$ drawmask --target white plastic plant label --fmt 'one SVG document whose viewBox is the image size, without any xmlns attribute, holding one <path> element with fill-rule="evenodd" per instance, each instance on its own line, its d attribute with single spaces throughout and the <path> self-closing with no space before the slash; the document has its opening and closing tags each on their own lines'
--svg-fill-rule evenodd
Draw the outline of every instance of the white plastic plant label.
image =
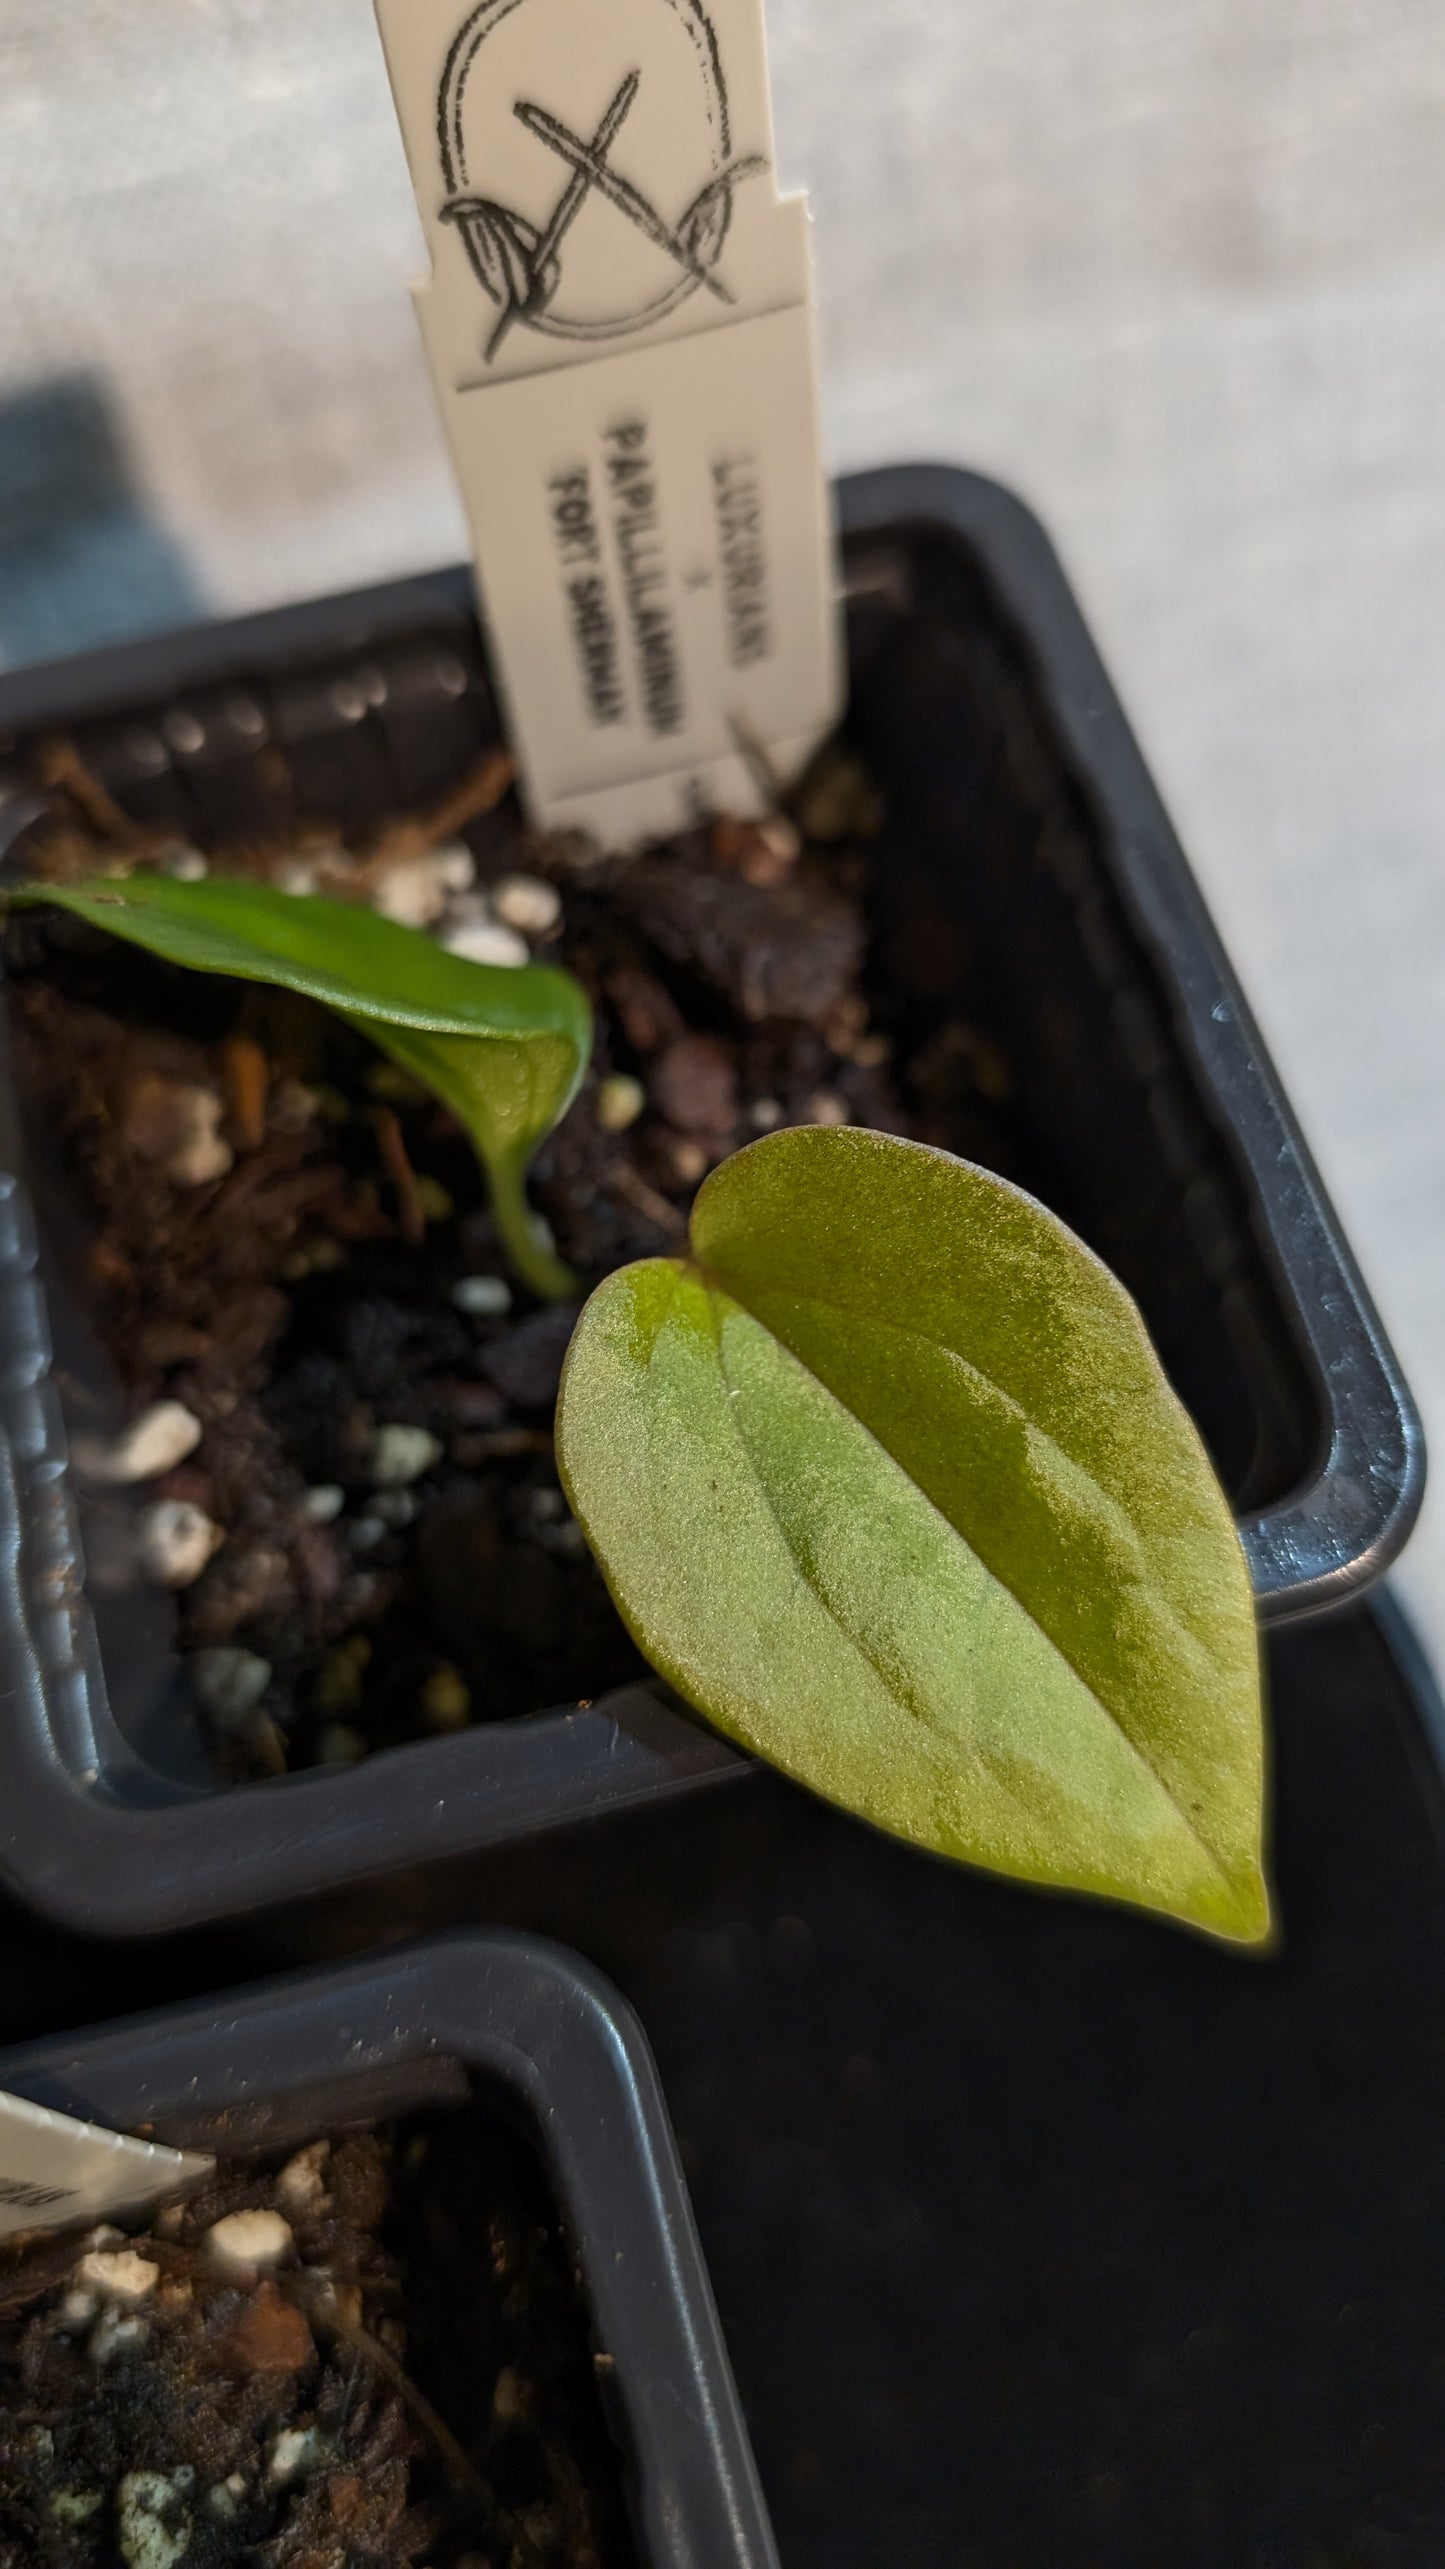
<svg viewBox="0 0 1445 2569">
<path fill-rule="evenodd" d="M 531 813 L 546 826 L 587 828 L 613 846 L 668 832 L 709 811 L 757 812 L 759 766 L 787 776 L 837 720 L 843 681 L 831 525 L 820 459 L 807 202 L 776 192 L 762 0 L 377 0 L 379 22 L 433 265 L 416 305 L 475 542 L 481 603 Z"/>
<path fill-rule="evenodd" d="M 58 2230 L 121 2213 L 136 2213 L 208 2176 L 214 2164 L 209 2157 L 162 2147 L 94 2126 L 16 2097 L 0 2094 L 0 2238 L 23 2232 Z"/>
</svg>

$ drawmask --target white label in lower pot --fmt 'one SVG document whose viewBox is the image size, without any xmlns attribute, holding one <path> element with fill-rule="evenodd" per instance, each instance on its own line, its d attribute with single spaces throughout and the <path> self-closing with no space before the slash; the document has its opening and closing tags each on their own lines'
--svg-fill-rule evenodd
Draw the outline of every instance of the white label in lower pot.
<svg viewBox="0 0 1445 2569">
<path fill-rule="evenodd" d="M 757 810 L 760 774 L 793 770 L 837 719 L 843 681 L 831 529 L 820 458 L 806 202 L 777 194 L 761 0 L 376 0 L 433 271 L 417 292 L 418 313 L 476 545 L 482 608 L 533 815 L 547 825 L 588 827 L 613 844 L 670 830 L 711 809 Z"/>
<path fill-rule="evenodd" d="M 0 2236 L 64 2228 L 119 2213 L 134 2214 L 195 2184 L 211 2172 L 214 2162 L 204 2155 L 178 2151 L 109 2131 L 13 2096 L 0 2094 Z"/>
</svg>

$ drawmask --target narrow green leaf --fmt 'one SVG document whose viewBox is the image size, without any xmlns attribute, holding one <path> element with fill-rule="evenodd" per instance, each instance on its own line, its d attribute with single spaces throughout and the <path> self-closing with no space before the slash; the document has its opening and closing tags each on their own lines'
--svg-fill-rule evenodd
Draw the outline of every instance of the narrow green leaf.
<svg viewBox="0 0 1445 2569">
<path fill-rule="evenodd" d="M 520 1271 L 544 1294 L 566 1294 L 574 1281 L 551 1252 L 525 1202 L 524 1176 L 533 1151 L 564 1114 L 579 1086 L 590 1053 L 592 1026 L 587 995 L 568 972 L 544 966 L 496 967 L 453 956 L 431 939 L 356 905 L 290 895 L 252 881 L 215 877 L 193 883 L 137 873 L 127 878 L 21 886 L 10 897 L 19 902 L 55 904 L 180 966 L 282 987 L 332 1006 L 437 1093 L 466 1127 L 487 1169 L 500 1222 Z"/>
<path fill-rule="evenodd" d="M 717 1726 L 826 1797 L 924 1847 L 1037 1882 L 1108 1894 L 1246 1941 L 1269 1931 L 1260 1855 L 1263 1757 L 1258 1653 L 1249 1577 L 1224 1495 L 1125 1290 L 1063 1225 L 1018 1189 L 946 1154 L 871 1132 L 811 1128 L 768 1136 L 717 1169 L 695 1202 L 689 1259 L 647 1261 L 612 1275 L 587 1303 L 569 1354 L 558 1419 L 558 1454 L 568 1494 L 629 1626 L 649 1658 Z"/>
</svg>

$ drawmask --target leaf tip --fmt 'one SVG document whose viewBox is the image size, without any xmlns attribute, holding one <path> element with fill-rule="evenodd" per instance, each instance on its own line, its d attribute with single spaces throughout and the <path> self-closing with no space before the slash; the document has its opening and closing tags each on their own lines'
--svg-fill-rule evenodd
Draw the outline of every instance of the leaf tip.
<svg viewBox="0 0 1445 2569">
<path fill-rule="evenodd" d="M 1248 1948 L 1264 1958 L 1276 1948 L 1277 1934 L 1267 1881 L 1260 1865 L 1254 1862 L 1247 1870 L 1232 1874 L 1222 1897 L 1186 1914 L 1184 1922 L 1231 1946 Z"/>
</svg>

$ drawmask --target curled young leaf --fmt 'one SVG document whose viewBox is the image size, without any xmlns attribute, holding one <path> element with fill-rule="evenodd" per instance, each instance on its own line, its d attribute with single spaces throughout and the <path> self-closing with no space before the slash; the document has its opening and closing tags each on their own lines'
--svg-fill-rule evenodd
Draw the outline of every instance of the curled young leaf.
<svg viewBox="0 0 1445 2569">
<path fill-rule="evenodd" d="M 1224 1495 L 1125 1290 L 1063 1224 L 1012 1185 L 943 1153 L 873 1132 L 813 1128 L 770 1135 L 718 1168 L 697 1196 L 688 1258 L 646 1261 L 610 1276 L 586 1306 L 569 1355 L 558 1418 L 558 1456 L 568 1494 L 628 1625 L 653 1664 L 716 1726 L 831 1800 L 924 1847 L 1033 1881 L 1111 1895 L 1248 1942 L 1269 1931 L 1261 1858 L 1263 1755 L 1258 1652 L 1249 1576 Z"/>
<path fill-rule="evenodd" d="M 20 903 L 52 903 L 179 966 L 286 988 L 330 1005 L 436 1092 L 465 1126 L 486 1168 L 500 1224 L 518 1268 L 541 1293 L 563 1296 L 574 1281 L 552 1253 L 525 1202 L 524 1179 L 530 1156 L 573 1101 L 589 1057 L 593 1024 L 587 994 L 567 972 L 546 966 L 501 967 L 464 960 L 423 935 L 352 904 L 291 895 L 250 880 L 215 877 L 192 883 L 139 872 L 123 879 L 23 885 L 9 897 Z"/>
</svg>

